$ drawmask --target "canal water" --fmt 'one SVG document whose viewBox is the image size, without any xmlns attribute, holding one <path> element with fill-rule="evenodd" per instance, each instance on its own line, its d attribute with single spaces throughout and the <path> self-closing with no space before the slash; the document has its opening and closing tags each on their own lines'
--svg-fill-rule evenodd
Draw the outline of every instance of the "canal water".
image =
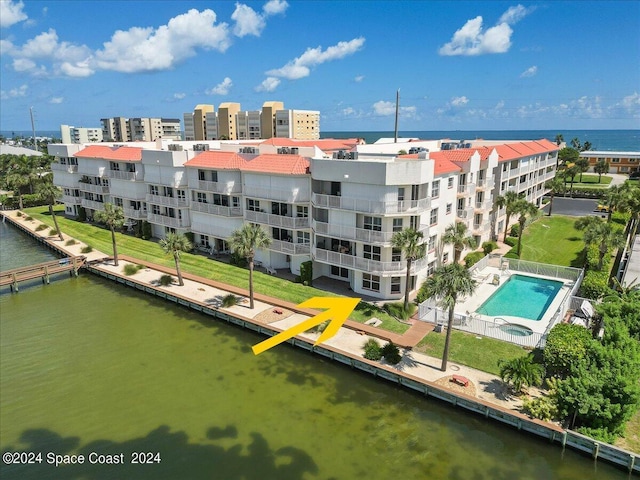
<svg viewBox="0 0 640 480">
<path fill-rule="evenodd" d="M 34 464 L 1 464 L 1 479 L 278 479 L 564 479 L 623 479 L 628 475 L 604 463 L 594 464 L 589 458 L 445 405 L 285 345 L 255 357 L 249 348 L 262 337 L 85 273 L 77 278 L 62 277 L 48 285 L 35 283 L 14 294 L 3 291 L 0 297 L 0 446 L 4 459 L 7 452 L 33 452 Z M 6 224 L 0 226 L 1 269 L 47 260 L 51 254 Z M 56 454 L 67 460 L 84 458 L 85 464 L 52 466 Z M 121 459 L 125 464 L 89 463 Z M 133 464 L 131 459 L 148 460 L 147 464 Z"/>
</svg>

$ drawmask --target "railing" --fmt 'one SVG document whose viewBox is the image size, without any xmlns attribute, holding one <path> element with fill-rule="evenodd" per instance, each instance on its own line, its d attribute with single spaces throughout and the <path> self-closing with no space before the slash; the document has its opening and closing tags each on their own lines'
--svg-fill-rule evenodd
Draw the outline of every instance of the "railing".
<svg viewBox="0 0 640 480">
<path fill-rule="evenodd" d="M 473 223 L 473 227 L 472 228 L 474 232 L 474 233 L 479 234 L 483 233 L 489 230 L 490 226 L 490 223 L 486 222 L 481 222 L 483 223 Z"/>
<path fill-rule="evenodd" d="M 82 207 L 100 211 L 104 210 L 104 203 L 86 199 L 82 199 L 81 202 Z"/>
<path fill-rule="evenodd" d="M 324 263 L 341 266 L 362 271 L 369 273 L 380 274 L 382 275 L 406 272 L 406 261 L 390 262 L 383 262 L 331 251 L 320 248 L 313 247 L 312 252 L 314 260 Z M 424 258 L 417 261 L 413 262 L 411 272 L 415 273 L 427 266 L 427 262 Z"/>
<path fill-rule="evenodd" d="M 242 192 L 242 188 L 240 182 L 231 181 L 227 182 L 217 182 L 201 180 L 189 179 L 188 185 L 190 188 L 200 190 L 229 195 L 229 194 L 236 193 L 240 194 Z"/>
<path fill-rule="evenodd" d="M 293 229 L 300 229 L 309 228 L 309 217 L 292 217 L 270 214 L 248 210 L 245 213 L 245 218 L 249 221 L 262 224 L 284 228 Z"/>
<path fill-rule="evenodd" d="M 296 188 L 286 189 L 280 189 L 248 185 L 244 184 L 243 190 L 248 198 L 255 198 L 273 200 L 288 203 L 296 203 L 309 202 L 310 199 L 309 190 Z"/>
<path fill-rule="evenodd" d="M 287 254 L 292 255 L 306 255 L 310 254 L 310 244 L 296 243 L 274 239 L 271 244 L 268 248 L 269 250 Z"/>
<path fill-rule="evenodd" d="M 81 204 L 81 202 L 82 198 L 80 197 L 68 195 L 63 195 L 62 198 L 62 202 L 66 204 L 72 205 L 76 205 Z"/>
<path fill-rule="evenodd" d="M 151 223 L 159 224 L 175 228 L 188 228 L 190 224 L 189 219 L 180 219 L 172 217 L 161 215 L 148 213 L 147 220 Z"/>
<path fill-rule="evenodd" d="M 199 222 L 192 222 L 190 229 L 194 234 L 205 235 L 209 237 L 223 239 L 227 239 L 232 236 L 234 230 L 233 228 L 221 227 L 213 225 L 207 224 L 203 224 Z"/>
<path fill-rule="evenodd" d="M 137 171 L 132 172 L 113 170 L 109 170 L 109 177 L 113 179 L 133 181 L 143 181 L 143 175 Z"/>
<path fill-rule="evenodd" d="M 390 231 L 379 231 L 331 224 L 324 222 L 320 222 L 313 220 L 313 228 L 316 234 L 324 235 L 336 238 L 361 241 L 365 243 L 380 244 L 389 243 L 396 232 Z M 420 225 L 418 231 L 422 233 L 426 241 L 428 239 L 429 225 Z"/>
<path fill-rule="evenodd" d="M 78 166 L 76 165 L 61 164 L 57 163 L 52 163 L 50 168 L 54 171 L 58 171 L 70 173 L 77 173 L 78 171 Z"/>
<path fill-rule="evenodd" d="M 78 185 L 78 190 L 85 192 L 95 193 L 102 194 L 109 194 L 109 186 L 101 185 L 95 185 L 87 183 L 78 182 L 77 187 Z"/>
<path fill-rule="evenodd" d="M 146 199 L 147 203 L 166 206 L 181 207 L 187 207 L 188 203 L 186 199 L 182 198 L 171 197 L 151 194 L 146 194 Z"/>
<path fill-rule="evenodd" d="M 190 207 L 192 211 L 200 212 L 209 214 L 214 215 L 232 217 L 242 217 L 242 211 L 241 207 L 231 207 L 200 202 L 192 202 Z"/>
<path fill-rule="evenodd" d="M 479 189 L 491 188 L 494 186 L 494 182 L 493 178 L 486 178 L 484 179 L 478 179 L 476 182 L 476 188 Z"/>
<path fill-rule="evenodd" d="M 407 200 L 384 202 L 352 197 L 330 195 L 313 193 L 312 198 L 313 205 L 317 207 L 332 208 L 354 211 L 369 213 L 379 213 L 383 214 L 402 213 L 418 210 L 425 210 L 430 208 L 430 198 L 426 198 L 418 200 Z"/>
<path fill-rule="evenodd" d="M 457 190 L 458 195 L 470 196 L 471 194 L 472 196 L 475 191 L 475 183 L 466 183 L 468 184 L 458 186 L 458 192 Z"/>
<path fill-rule="evenodd" d="M 128 207 L 124 207 L 123 210 L 124 216 L 128 218 L 139 220 L 146 220 L 147 218 L 147 211 L 145 210 L 139 209 L 135 209 Z"/>
<path fill-rule="evenodd" d="M 583 270 L 577 268 L 552 265 L 515 259 L 508 259 L 504 258 L 503 261 L 508 261 L 508 269 L 511 271 L 516 271 L 535 274 L 539 275 L 567 279 L 575 282 L 582 276 Z"/>
<path fill-rule="evenodd" d="M 472 217 L 474 213 L 473 209 L 472 207 L 468 207 L 464 209 L 458 209 L 455 215 L 459 218 L 467 219 Z"/>
</svg>

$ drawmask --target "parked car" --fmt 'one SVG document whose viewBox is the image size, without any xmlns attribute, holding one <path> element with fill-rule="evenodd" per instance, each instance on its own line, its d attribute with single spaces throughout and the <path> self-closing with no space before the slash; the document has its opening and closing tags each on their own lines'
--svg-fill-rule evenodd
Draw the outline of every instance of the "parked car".
<svg viewBox="0 0 640 480">
<path fill-rule="evenodd" d="M 602 212 L 609 213 L 610 209 L 610 206 L 606 205 L 599 204 L 596 208 L 597 213 L 598 212 Z"/>
</svg>

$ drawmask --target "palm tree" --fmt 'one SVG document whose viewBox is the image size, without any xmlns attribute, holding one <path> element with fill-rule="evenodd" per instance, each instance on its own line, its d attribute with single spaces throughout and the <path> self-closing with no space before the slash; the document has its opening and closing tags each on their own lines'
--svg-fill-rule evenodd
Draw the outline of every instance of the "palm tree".
<svg viewBox="0 0 640 480">
<path fill-rule="evenodd" d="M 63 241 L 63 237 L 58 225 L 56 216 L 53 210 L 53 206 L 56 202 L 57 199 L 61 197 L 62 193 L 60 189 L 52 183 L 52 179 L 49 175 L 43 182 L 39 184 L 36 191 L 38 195 L 48 206 L 49 212 L 54 222 L 55 228 L 58 234 L 60 241 Z"/>
<path fill-rule="evenodd" d="M 189 239 L 184 234 L 168 233 L 165 238 L 160 240 L 159 244 L 165 254 L 172 254 L 174 259 L 178 278 L 179 286 L 183 286 L 184 284 L 180 268 L 180 257 L 182 252 L 188 252 L 192 250 L 193 246 Z"/>
<path fill-rule="evenodd" d="M 597 245 L 599 253 L 598 270 L 602 270 L 605 256 L 608 252 L 610 248 L 620 248 L 624 246 L 626 242 L 622 233 L 612 227 L 611 223 L 604 222 L 597 217 L 590 216 L 583 217 L 575 222 L 575 227 L 580 230 L 584 231 L 583 236 L 586 248 L 593 244 Z"/>
<path fill-rule="evenodd" d="M 570 180 L 570 196 L 573 197 L 573 185 L 575 181 L 576 176 L 580 171 L 579 167 L 574 163 L 570 163 L 565 166 L 562 173 L 565 179 L 565 184 L 568 177 Z"/>
<path fill-rule="evenodd" d="M 609 164 L 606 160 L 602 159 L 597 161 L 597 162 L 594 166 L 594 172 L 599 175 L 599 179 L 598 183 L 601 183 L 601 176 L 604 174 L 608 173 L 610 169 Z"/>
<path fill-rule="evenodd" d="M 580 157 L 575 163 L 575 164 L 578 169 L 580 176 L 579 182 L 582 183 L 582 176 L 584 172 L 588 171 L 590 165 L 589 164 L 589 160 L 585 158 Z"/>
<path fill-rule="evenodd" d="M 548 216 L 551 216 L 552 212 L 553 202 L 554 197 L 556 194 L 565 193 L 566 189 L 564 182 L 558 177 L 554 177 L 554 178 L 546 182 L 545 187 L 550 190 L 548 192 L 550 199 Z"/>
<path fill-rule="evenodd" d="M 411 272 L 411 267 L 413 262 L 425 256 L 426 250 L 426 245 L 422 243 L 423 237 L 423 233 L 412 228 L 408 228 L 397 232 L 392 236 L 391 243 L 394 248 L 401 250 L 405 257 L 407 263 L 405 284 L 404 307 L 405 312 L 408 311 L 409 297 L 409 291 Z"/>
<path fill-rule="evenodd" d="M 523 392 L 523 387 L 529 387 L 540 384 L 543 378 L 544 370 L 543 366 L 534 362 L 531 355 L 527 355 L 507 360 L 502 359 L 497 362 L 500 369 L 500 376 L 503 382 L 512 384 L 515 392 L 519 394 Z"/>
<path fill-rule="evenodd" d="M 428 297 L 435 297 L 440 298 L 439 304 L 444 308 L 449 310 L 449 314 L 447 330 L 441 368 L 442 371 L 446 371 L 449 352 L 450 337 L 453 325 L 454 315 L 454 309 L 459 297 L 472 295 L 476 289 L 477 283 L 472 277 L 468 270 L 464 266 L 457 263 L 452 263 L 437 269 L 425 282 L 422 287 Z"/>
<path fill-rule="evenodd" d="M 532 218 L 538 215 L 539 211 L 538 207 L 534 204 L 528 201 L 523 198 L 519 200 L 516 204 L 514 208 L 514 213 L 519 214 L 518 222 L 520 227 L 519 231 L 518 240 L 518 245 L 517 249 L 518 257 L 520 257 L 521 253 L 521 246 L 522 238 L 526 221 L 528 217 Z"/>
<path fill-rule="evenodd" d="M 563 135 L 561 134 L 556 134 L 555 138 L 555 142 L 558 146 L 562 144 L 564 141 Z"/>
<path fill-rule="evenodd" d="M 20 173 L 17 172 L 9 174 L 6 181 L 8 186 L 15 192 L 17 192 L 19 201 L 19 207 L 22 211 L 23 207 L 23 200 L 22 187 L 23 187 L 29 184 L 29 179 Z"/>
<path fill-rule="evenodd" d="M 271 244 L 272 240 L 262 228 L 256 224 L 246 224 L 239 229 L 233 232 L 231 237 L 227 241 L 234 252 L 247 260 L 249 269 L 249 280 L 250 308 L 254 309 L 253 275 L 255 251 L 259 248 L 266 248 Z"/>
<path fill-rule="evenodd" d="M 104 203 L 104 211 L 95 211 L 94 219 L 107 225 L 111 231 L 114 261 L 114 265 L 118 267 L 118 260 L 116 240 L 115 233 L 115 229 L 123 226 L 125 219 L 122 207 L 116 206 L 110 203 Z"/>
<path fill-rule="evenodd" d="M 498 196 L 495 201 L 495 205 L 500 209 L 504 207 L 506 208 L 505 215 L 506 215 L 505 224 L 505 229 L 504 233 L 503 242 L 505 242 L 508 234 L 509 221 L 511 216 L 515 213 L 514 208 L 515 205 L 520 198 L 524 198 L 522 194 L 516 194 L 515 192 L 510 190 L 503 195 Z"/>
<path fill-rule="evenodd" d="M 442 238 L 443 244 L 450 244 L 454 246 L 454 262 L 458 264 L 462 253 L 467 246 L 470 249 L 475 249 L 477 245 L 475 238 L 467 234 L 467 226 L 463 223 L 459 222 L 449 225 L 446 229 Z"/>
<path fill-rule="evenodd" d="M 615 185 L 606 190 L 602 196 L 602 200 L 603 204 L 609 207 L 608 211 L 607 222 L 611 221 L 613 211 L 623 206 L 626 202 L 626 198 L 629 191 L 625 185 Z"/>
</svg>

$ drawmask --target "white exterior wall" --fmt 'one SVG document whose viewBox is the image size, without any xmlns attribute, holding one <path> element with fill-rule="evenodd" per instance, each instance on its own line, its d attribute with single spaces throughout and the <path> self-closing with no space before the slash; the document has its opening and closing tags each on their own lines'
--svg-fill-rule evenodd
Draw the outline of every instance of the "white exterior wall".
<svg viewBox="0 0 640 480">
<path fill-rule="evenodd" d="M 262 173 L 242 172 L 243 191 L 245 196 L 256 198 L 270 198 L 271 200 L 289 203 L 309 202 L 311 195 L 311 184 L 309 176 L 299 176 L 271 175 Z"/>
</svg>

